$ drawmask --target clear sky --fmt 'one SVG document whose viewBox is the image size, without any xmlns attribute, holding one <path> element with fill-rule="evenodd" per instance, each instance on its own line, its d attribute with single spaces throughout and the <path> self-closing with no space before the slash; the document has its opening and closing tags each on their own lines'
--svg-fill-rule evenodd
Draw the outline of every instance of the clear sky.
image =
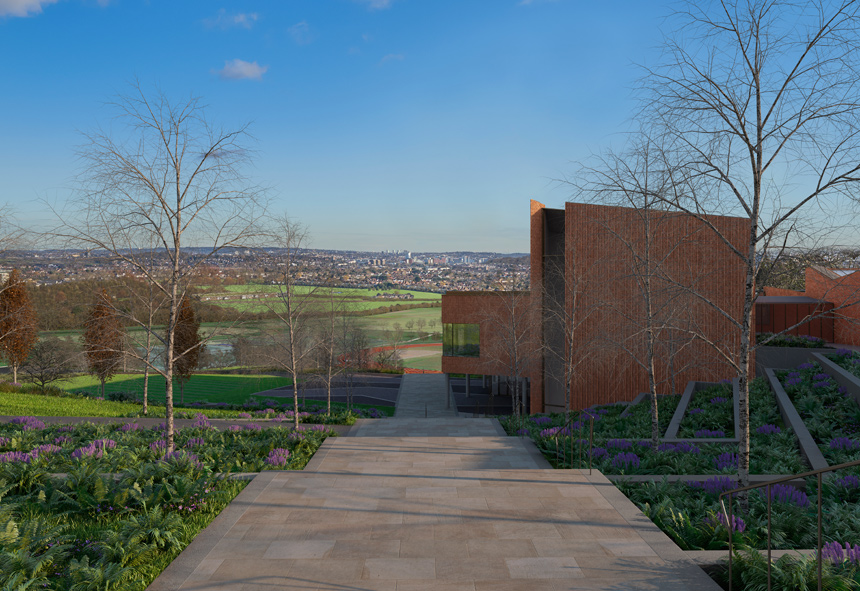
<svg viewBox="0 0 860 591">
<path fill-rule="evenodd" d="M 82 142 L 79 133 L 109 122 L 110 110 L 103 104 L 137 78 L 144 87 L 158 85 L 171 97 L 202 96 L 210 119 L 231 128 L 250 121 L 258 153 L 251 175 L 257 183 L 272 187 L 276 209 L 308 224 L 316 248 L 379 250 L 528 252 L 528 199 L 560 207 L 570 192 L 556 180 L 574 173 L 573 163 L 615 142 L 619 133 L 629 128 L 639 64 L 653 60 L 668 2 L 659 0 L 285 0 L 226 2 L 186 0 L 0 0 L 0 202 L 12 203 L 23 223 L 45 223 L 43 199 L 61 202 L 68 197 L 77 165 L 73 149 Z"/>
</svg>

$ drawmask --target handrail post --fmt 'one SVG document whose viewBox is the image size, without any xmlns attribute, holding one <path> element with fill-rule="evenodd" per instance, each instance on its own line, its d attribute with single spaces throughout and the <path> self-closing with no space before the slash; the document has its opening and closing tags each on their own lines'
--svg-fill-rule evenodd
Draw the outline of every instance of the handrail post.
<svg viewBox="0 0 860 591">
<path fill-rule="evenodd" d="M 767 539 L 768 561 L 767 586 L 768 591 L 771 591 L 772 578 L 771 569 L 772 554 L 771 551 L 771 504 L 772 500 L 771 495 L 771 486 L 769 482 L 766 487 L 767 497 Z"/>
<path fill-rule="evenodd" d="M 732 494 L 729 492 L 728 499 L 728 503 L 727 528 L 729 536 L 729 591 L 732 591 L 732 569 L 733 547 L 733 538 L 731 525 L 732 521 Z"/>
<path fill-rule="evenodd" d="M 817 496 L 817 550 L 817 556 L 818 562 L 817 567 L 818 587 L 818 591 L 822 591 L 822 480 L 821 471 L 817 475 L 817 483 L 818 487 Z"/>
<path fill-rule="evenodd" d="M 592 453 L 593 447 L 594 425 L 594 418 L 595 417 L 591 416 L 590 423 L 589 449 L 589 475 L 592 475 Z"/>
</svg>

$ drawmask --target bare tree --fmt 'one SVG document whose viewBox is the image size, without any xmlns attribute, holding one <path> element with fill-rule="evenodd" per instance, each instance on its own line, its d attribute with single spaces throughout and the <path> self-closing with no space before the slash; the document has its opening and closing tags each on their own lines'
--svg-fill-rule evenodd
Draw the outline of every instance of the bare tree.
<svg viewBox="0 0 860 591">
<path fill-rule="evenodd" d="M 304 271 L 301 249 L 306 247 L 309 237 L 306 227 L 284 215 L 278 220 L 272 234 L 275 243 L 282 251 L 277 271 L 278 277 L 276 297 L 265 300 L 269 309 L 278 321 L 279 327 L 267 335 L 267 340 L 271 347 L 267 356 L 270 361 L 283 368 L 292 379 L 294 411 L 294 427 L 299 428 L 299 409 L 298 405 L 300 376 L 313 357 L 315 346 L 312 322 L 315 314 L 318 288 L 299 285 L 299 279 Z"/>
<path fill-rule="evenodd" d="M 860 4 L 855 0 L 815 0 L 800 3 L 783 0 L 744 0 L 703 3 L 690 0 L 674 15 L 675 33 L 666 39 L 663 63 L 646 71 L 643 109 L 639 116 L 649 137 L 659 139 L 676 189 L 657 198 L 710 226 L 744 266 L 743 311 L 739 318 L 725 310 L 738 334 L 738 348 L 725 359 L 739 375 L 741 416 L 740 423 L 739 477 L 743 485 L 749 482 L 749 386 L 753 304 L 761 288 L 756 281 L 764 250 L 787 237 L 802 216 L 815 216 L 817 211 L 855 197 L 860 177 L 860 31 L 858 27 Z M 745 238 L 741 244 L 709 221 L 708 213 L 736 215 L 747 219 Z"/>
<path fill-rule="evenodd" d="M 174 372 L 180 384 L 180 402 L 184 404 L 184 386 L 191 377 L 198 366 L 200 354 L 206 348 L 202 343 L 200 332 L 200 323 L 190 302 L 190 298 L 186 297 L 180 305 L 177 319 L 174 346 L 176 350 L 174 354 Z"/>
<path fill-rule="evenodd" d="M 351 330 L 352 319 L 349 315 L 349 292 L 345 290 L 338 290 L 330 283 L 321 293 L 322 306 L 320 311 L 322 315 L 317 325 L 316 352 L 316 367 L 319 378 L 326 390 L 327 414 L 331 414 L 331 398 L 333 382 L 348 368 L 346 361 L 348 337 Z"/>
<path fill-rule="evenodd" d="M 55 337 L 51 337 L 39 340 L 31 350 L 26 362 L 22 368 L 26 380 L 37 385 L 43 390 L 52 383 L 62 379 L 71 372 L 77 352 L 71 350 L 70 344 Z"/>
<path fill-rule="evenodd" d="M 250 185 L 242 170 L 251 155 L 246 145 L 247 127 L 226 131 L 209 124 L 199 97 L 173 103 L 162 91 L 148 94 L 136 83 L 128 95 L 119 97 L 110 105 L 117 113 L 118 131 L 100 129 L 86 135 L 87 143 L 79 150 L 82 163 L 78 198 L 69 202 L 70 212 L 59 212 L 60 225 L 53 234 L 69 239 L 69 243 L 105 253 L 153 286 L 166 311 L 167 324 L 155 330 L 146 313 L 143 318 L 130 311 L 124 322 L 145 332 L 157 343 L 161 353 L 155 359 L 132 348 L 129 352 L 166 380 L 167 452 L 174 450 L 173 380 L 176 352 L 174 345 L 179 308 L 197 271 L 213 256 L 227 248 L 244 248 L 259 238 L 258 222 L 264 210 L 263 192 Z M 156 264 L 152 264 L 152 245 L 157 249 Z"/>
</svg>

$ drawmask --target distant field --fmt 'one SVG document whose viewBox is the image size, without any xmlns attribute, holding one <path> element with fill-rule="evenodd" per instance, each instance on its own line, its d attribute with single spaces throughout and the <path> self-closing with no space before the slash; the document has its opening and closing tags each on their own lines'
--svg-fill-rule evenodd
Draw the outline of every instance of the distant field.
<svg viewBox="0 0 860 591">
<path fill-rule="evenodd" d="M 246 402 L 252 394 L 292 384 L 290 378 L 261 375 L 234 375 L 200 374 L 192 377 L 185 386 L 184 399 L 186 403 L 193 401 L 224 402 L 238 404 Z M 106 392 L 127 391 L 143 393 L 143 376 L 139 374 L 119 374 L 106 383 Z M 58 387 L 68 391 L 86 391 L 94 394 L 99 392 L 99 381 L 91 376 L 82 376 L 56 383 Z M 165 401 L 165 381 L 159 376 L 150 376 L 148 390 L 150 399 L 154 401 Z M 174 381 L 174 400 L 178 404 L 180 399 L 179 382 Z"/>
<path fill-rule="evenodd" d="M 441 367 L 442 345 L 437 346 L 417 347 L 410 347 L 402 350 L 401 357 L 405 367 L 410 368 L 426 370 L 441 371 Z"/>
<path fill-rule="evenodd" d="M 313 290 L 322 295 L 326 295 L 333 291 L 337 295 L 342 295 L 360 298 L 374 297 L 378 293 L 387 293 L 412 294 L 416 300 L 441 300 L 441 294 L 430 292 L 423 292 L 419 291 L 394 289 L 385 291 L 377 290 L 354 288 L 336 288 L 301 286 L 297 286 L 296 290 L 300 293 L 307 293 Z M 228 293 L 277 293 L 279 288 L 275 285 L 249 284 L 244 285 L 229 285 L 218 288 Z M 217 293 L 213 290 L 211 293 Z M 390 300 L 395 302 L 399 300 Z"/>
</svg>

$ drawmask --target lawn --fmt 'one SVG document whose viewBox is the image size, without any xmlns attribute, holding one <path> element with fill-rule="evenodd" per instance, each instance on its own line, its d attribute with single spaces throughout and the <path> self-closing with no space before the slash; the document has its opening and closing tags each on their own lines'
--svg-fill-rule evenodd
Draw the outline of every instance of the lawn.
<svg viewBox="0 0 860 591">
<path fill-rule="evenodd" d="M 238 375 L 196 374 L 185 385 L 184 402 L 224 402 L 232 404 L 241 404 L 247 401 L 252 394 L 292 384 L 289 378 L 267 375 Z M 139 374 L 119 374 L 106 383 L 106 392 L 133 392 L 142 395 L 143 387 L 143 376 Z M 67 391 L 84 391 L 95 394 L 99 391 L 99 381 L 88 374 L 56 383 L 59 387 Z M 148 392 L 150 400 L 157 402 L 165 400 L 165 381 L 159 376 L 150 376 Z M 180 393 L 178 381 L 174 381 L 174 401 L 180 404 Z"/>
<path fill-rule="evenodd" d="M 437 301 L 441 299 L 441 294 L 432 292 L 425 292 L 409 290 L 387 290 L 383 291 L 370 289 L 350 288 L 334 288 L 303 286 L 297 286 L 297 292 L 302 293 L 307 293 L 313 290 L 322 295 L 326 295 L 332 290 L 336 295 L 360 298 L 373 298 L 379 293 L 413 294 L 414 300 L 424 300 Z M 233 293 L 278 293 L 279 287 L 274 285 L 247 284 L 243 285 L 229 285 L 222 288 L 224 292 Z M 401 300 L 384 300 L 380 297 L 380 301 L 398 302 Z"/>
<path fill-rule="evenodd" d="M 120 417 L 137 415 L 140 411 L 142 405 L 133 403 L 106 401 L 84 398 L 60 397 L 20 392 L 0 392 L 0 415 L 11 416 L 76 416 L 99 417 Z"/>
</svg>

